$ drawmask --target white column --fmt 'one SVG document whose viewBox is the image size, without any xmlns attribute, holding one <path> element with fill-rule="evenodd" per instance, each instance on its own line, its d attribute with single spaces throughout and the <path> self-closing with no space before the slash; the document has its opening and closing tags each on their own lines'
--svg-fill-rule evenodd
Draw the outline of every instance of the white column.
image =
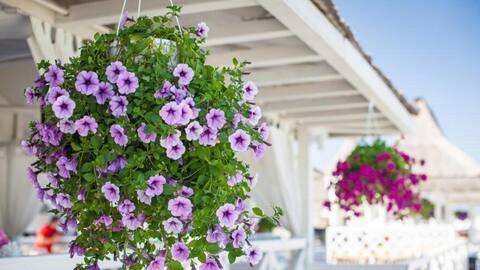
<svg viewBox="0 0 480 270">
<path fill-rule="evenodd" d="M 305 260 L 304 269 L 308 269 L 308 267 L 313 261 L 313 242 L 314 238 L 313 215 L 313 205 L 314 203 L 312 195 L 313 189 L 313 169 L 311 157 L 311 149 L 312 135 L 309 127 L 300 125 L 297 130 L 298 140 L 297 175 L 297 181 L 300 181 L 300 189 L 302 197 L 302 209 L 298 210 L 303 212 L 302 218 L 303 222 L 302 236 L 306 238 L 307 244 L 305 255 Z"/>
</svg>

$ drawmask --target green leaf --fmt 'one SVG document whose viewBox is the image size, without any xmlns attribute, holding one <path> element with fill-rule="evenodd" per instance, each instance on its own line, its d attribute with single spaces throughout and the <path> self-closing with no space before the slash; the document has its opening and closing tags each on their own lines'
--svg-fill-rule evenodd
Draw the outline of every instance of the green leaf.
<svg viewBox="0 0 480 270">
<path fill-rule="evenodd" d="M 263 211 L 263 210 L 258 207 L 253 207 L 255 208 L 252 208 L 253 213 L 258 216 L 263 216 L 265 215 Z"/>
</svg>

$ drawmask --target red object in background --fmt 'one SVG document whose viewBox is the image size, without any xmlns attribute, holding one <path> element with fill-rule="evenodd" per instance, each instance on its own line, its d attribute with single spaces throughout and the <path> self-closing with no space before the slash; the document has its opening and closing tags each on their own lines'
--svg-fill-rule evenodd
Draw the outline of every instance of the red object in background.
<svg viewBox="0 0 480 270">
<path fill-rule="evenodd" d="M 52 253 L 52 249 L 55 235 L 56 235 L 58 231 L 57 230 L 55 224 L 50 223 L 44 225 L 38 229 L 37 234 L 37 239 L 35 243 L 36 248 L 45 250 L 49 253 Z"/>
</svg>

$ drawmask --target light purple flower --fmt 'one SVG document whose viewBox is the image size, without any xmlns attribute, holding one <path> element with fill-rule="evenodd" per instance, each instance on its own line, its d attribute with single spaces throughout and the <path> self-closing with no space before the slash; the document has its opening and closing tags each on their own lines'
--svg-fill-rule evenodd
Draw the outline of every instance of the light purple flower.
<svg viewBox="0 0 480 270">
<path fill-rule="evenodd" d="M 255 176 L 248 176 L 246 177 L 247 181 L 248 184 L 251 189 L 257 184 L 258 180 L 258 174 L 253 175 Z"/>
<path fill-rule="evenodd" d="M 47 101 L 51 104 L 53 104 L 59 97 L 64 96 L 69 97 L 69 93 L 65 90 L 57 86 L 50 88 L 47 94 Z"/>
<path fill-rule="evenodd" d="M 243 178 L 243 175 L 241 171 L 237 171 L 237 173 L 235 175 L 231 176 L 228 177 L 227 184 L 232 187 L 241 182 Z"/>
<path fill-rule="evenodd" d="M 193 194 L 194 193 L 192 188 L 185 186 L 184 186 L 180 189 L 179 194 L 183 197 L 187 197 L 187 198 L 192 196 Z"/>
<path fill-rule="evenodd" d="M 148 205 L 152 204 L 151 203 L 152 197 L 146 194 L 146 191 L 141 190 L 137 190 L 137 196 L 139 201 Z"/>
<path fill-rule="evenodd" d="M 203 127 L 199 139 L 199 143 L 200 145 L 209 146 L 214 146 L 217 142 L 217 130 L 215 129 L 213 129 L 207 126 L 208 127 Z"/>
<path fill-rule="evenodd" d="M 177 234 L 181 232 L 183 228 L 183 224 L 182 223 L 179 219 L 172 217 L 168 219 L 164 221 L 163 220 L 163 225 L 166 232 L 169 233 Z"/>
<path fill-rule="evenodd" d="M 177 122 L 178 125 L 186 125 L 192 119 L 193 113 L 191 107 L 190 109 L 190 105 L 185 102 L 185 100 L 184 100 L 178 105 L 180 109 L 180 116 Z"/>
<path fill-rule="evenodd" d="M 64 208 L 71 208 L 73 205 L 71 201 L 70 200 L 70 196 L 68 194 L 62 193 L 58 193 L 56 197 L 56 201 L 58 205 Z"/>
<path fill-rule="evenodd" d="M 100 224 L 104 224 L 105 226 L 105 227 L 109 228 L 111 225 L 113 221 L 111 217 L 110 216 L 102 215 L 94 222 L 94 225 L 99 226 Z"/>
<path fill-rule="evenodd" d="M 161 89 L 157 90 L 154 94 L 154 97 L 158 99 L 163 98 L 169 97 L 172 94 L 170 90 L 172 86 L 172 85 L 169 81 L 165 81 Z"/>
<path fill-rule="evenodd" d="M 153 175 L 155 176 L 150 176 L 147 182 L 148 183 L 148 187 L 146 191 L 145 192 L 147 196 L 153 197 L 162 194 L 163 190 L 163 185 L 166 184 L 166 178 L 160 175 Z"/>
<path fill-rule="evenodd" d="M 51 86 L 57 86 L 61 85 L 64 81 L 64 71 L 56 65 L 51 65 L 45 75 L 45 79 L 50 85 Z"/>
<path fill-rule="evenodd" d="M 240 214 L 247 210 L 247 206 L 248 207 L 246 202 L 239 197 L 235 200 L 235 203 L 236 211 Z"/>
<path fill-rule="evenodd" d="M 246 250 L 246 254 L 247 260 L 250 264 L 255 265 L 259 263 L 262 258 L 262 253 L 257 247 L 251 246 Z"/>
<path fill-rule="evenodd" d="M 103 104 L 110 98 L 114 95 L 113 88 L 109 83 L 104 82 L 100 82 L 98 89 L 94 92 L 95 97 L 98 104 Z"/>
<path fill-rule="evenodd" d="M 27 170 L 27 176 L 33 187 L 38 188 L 40 187 L 40 185 L 38 181 L 37 173 L 35 173 L 31 167 L 28 167 Z"/>
<path fill-rule="evenodd" d="M 231 236 L 233 240 L 232 243 L 235 248 L 240 248 L 244 246 L 245 244 L 246 237 L 246 233 L 244 229 L 243 228 L 239 228 L 233 232 Z"/>
<path fill-rule="evenodd" d="M 110 182 L 106 182 L 102 187 L 102 189 L 101 189 L 104 194 L 105 198 L 109 201 L 113 203 L 117 203 L 119 201 L 120 197 L 120 191 L 118 187 Z"/>
<path fill-rule="evenodd" d="M 173 125 L 177 124 L 180 119 L 181 115 L 181 109 L 179 105 L 175 102 L 172 101 L 164 105 L 161 109 L 159 113 L 159 114 L 165 123 L 169 125 Z"/>
<path fill-rule="evenodd" d="M 249 81 L 245 83 L 243 87 L 243 99 L 246 101 L 252 101 L 255 97 L 258 92 L 258 89 L 254 83 L 250 81 Z"/>
<path fill-rule="evenodd" d="M 85 189 L 84 191 L 83 189 L 79 191 L 76 196 L 78 197 L 76 198 L 80 201 L 85 201 L 86 197 L 86 194 Z"/>
<path fill-rule="evenodd" d="M 223 230 L 220 226 L 217 225 L 214 229 L 209 229 L 207 233 L 207 237 L 206 238 L 207 242 L 212 243 L 222 243 L 226 238 L 226 236 Z"/>
<path fill-rule="evenodd" d="M 28 142 L 29 141 L 23 140 L 21 142 L 21 146 L 23 150 L 27 156 L 32 156 L 34 153 L 34 149 L 33 145 Z"/>
<path fill-rule="evenodd" d="M 157 136 L 157 134 L 155 133 L 147 133 L 145 132 L 145 128 L 146 124 L 142 122 L 140 126 L 137 130 L 137 132 L 138 136 L 143 143 L 150 143 L 155 141 Z"/>
<path fill-rule="evenodd" d="M 159 256 L 158 256 L 153 260 L 150 262 L 146 270 L 164 270 L 164 267 L 165 257 L 161 255 Z"/>
<path fill-rule="evenodd" d="M 182 242 L 176 242 L 172 247 L 171 251 L 172 253 L 172 257 L 176 260 L 181 262 L 186 261 L 189 257 L 189 251 L 187 246 Z"/>
<path fill-rule="evenodd" d="M 61 132 L 65 133 L 66 134 L 74 134 L 76 130 L 75 131 L 75 127 L 74 122 L 71 121 L 66 119 L 61 119 L 57 124 L 57 125 Z"/>
<path fill-rule="evenodd" d="M 189 85 L 194 75 L 194 71 L 186 64 L 178 64 L 174 70 L 173 75 L 178 78 L 178 81 L 180 85 Z"/>
<path fill-rule="evenodd" d="M 79 135 L 84 137 L 88 135 L 89 131 L 90 132 L 94 135 L 97 131 L 98 125 L 94 117 L 88 116 L 84 116 L 80 119 L 75 121 L 75 128 Z"/>
<path fill-rule="evenodd" d="M 262 113 L 260 107 L 256 106 L 250 108 L 249 113 L 248 119 L 247 119 L 250 125 L 251 124 L 253 126 L 257 125 L 258 122 L 262 116 Z"/>
<path fill-rule="evenodd" d="M 66 227 L 68 232 L 72 232 L 72 233 L 76 232 L 78 227 L 78 223 L 77 220 L 73 219 L 68 219 L 66 222 Z"/>
<path fill-rule="evenodd" d="M 119 212 L 123 214 L 127 214 L 133 212 L 135 209 L 135 205 L 129 200 L 127 199 L 123 201 L 118 207 Z"/>
<path fill-rule="evenodd" d="M 52 109 L 56 117 L 60 119 L 67 119 L 71 117 L 76 106 L 75 102 L 72 100 L 67 96 L 61 96 L 52 104 Z"/>
<path fill-rule="evenodd" d="M 214 109 L 210 109 L 206 116 L 207 122 L 207 124 L 210 128 L 218 130 L 222 128 L 225 125 L 226 121 L 224 112 L 222 110 L 213 108 Z"/>
<path fill-rule="evenodd" d="M 58 188 L 59 186 L 59 182 L 58 178 L 52 173 L 51 172 L 47 173 L 47 178 L 49 182 L 53 188 Z"/>
<path fill-rule="evenodd" d="M 234 116 L 232 122 L 232 126 L 233 128 L 237 128 L 239 123 L 243 121 L 244 121 L 244 119 L 243 115 L 237 112 Z"/>
<path fill-rule="evenodd" d="M 161 138 L 160 141 L 160 145 L 165 148 L 167 148 L 179 143 L 180 141 L 181 132 L 177 130 L 175 132 L 170 134 L 165 138 Z"/>
<path fill-rule="evenodd" d="M 135 230 L 141 226 L 142 224 L 142 222 L 136 217 L 132 214 L 131 213 L 123 216 L 122 217 L 122 223 L 127 229 L 131 230 Z"/>
<path fill-rule="evenodd" d="M 181 141 L 178 141 L 177 143 L 170 146 L 166 148 L 166 155 L 171 159 L 176 160 L 180 159 L 185 152 L 185 147 Z"/>
<path fill-rule="evenodd" d="M 220 207 L 216 212 L 216 214 L 219 220 L 220 224 L 221 225 L 226 227 L 229 228 L 233 227 L 238 217 L 238 213 L 235 210 L 235 206 L 232 204 L 227 203 Z"/>
<path fill-rule="evenodd" d="M 192 204 L 190 200 L 186 198 L 182 197 L 175 197 L 177 198 L 170 199 L 168 203 L 168 208 L 172 215 L 176 217 L 186 217 L 190 215 L 192 211 Z"/>
<path fill-rule="evenodd" d="M 73 158 L 74 159 L 69 159 L 64 156 L 62 156 L 57 160 L 56 165 L 58 169 L 58 172 L 60 176 L 67 179 L 71 177 L 70 172 L 76 173 L 77 171 L 77 160 Z"/>
<path fill-rule="evenodd" d="M 269 128 L 266 122 L 263 122 L 258 128 L 257 130 L 260 134 L 262 138 L 264 141 L 268 140 L 269 136 L 270 133 Z"/>
<path fill-rule="evenodd" d="M 129 19 L 128 16 L 128 10 L 125 10 L 122 15 L 119 22 L 119 27 L 120 29 L 124 27 L 127 23 Z"/>
<path fill-rule="evenodd" d="M 116 83 L 119 75 L 127 71 L 126 67 L 119 61 L 117 61 L 112 63 L 107 67 L 106 71 L 107 79 L 112 83 Z"/>
<path fill-rule="evenodd" d="M 199 121 L 193 121 L 186 127 L 185 131 L 187 140 L 191 141 L 196 140 L 198 140 L 203 129 L 202 126 L 197 122 Z"/>
<path fill-rule="evenodd" d="M 115 124 L 110 127 L 110 132 L 111 136 L 114 140 L 115 143 L 121 146 L 126 146 L 128 142 L 128 137 L 125 135 L 124 130 L 120 125 L 116 124 Z"/>
<path fill-rule="evenodd" d="M 217 261 L 213 258 L 209 258 L 211 257 L 207 258 L 206 262 L 200 265 L 199 270 L 219 270 L 223 268 L 219 266 Z"/>
<path fill-rule="evenodd" d="M 240 129 L 237 129 L 233 134 L 229 136 L 229 141 L 233 150 L 239 152 L 243 152 L 247 150 L 250 144 L 251 140 L 250 135 L 247 134 L 244 130 Z"/>
<path fill-rule="evenodd" d="M 113 116 L 117 117 L 126 116 L 127 114 L 127 106 L 129 102 L 125 96 L 113 96 L 109 102 L 109 108 L 112 113 Z"/>
<path fill-rule="evenodd" d="M 251 144 L 254 152 L 253 160 L 257 161 L 263 158 L 264 155 L 266 151 L 267 147 L 267 145 L 263 143 L 259 143 L 255 142 Z"/>
<path fill-rule="evenodd" d="M 75 86 L 76 90 L 85 95 L 91 95 L 97 91 L 98 91 L 99 83 L 98 75 L 95 72 L 91 71 L 81 71 L 77 76 L 76 83 L 75 81 Z"/>
<path fill-rule="evenodd" d="M 119 75 L 116 82 L 118 89 L 119 93 L 123 94 L 127 94 L 134 93 L 138 87 L 139 83 L 138 79 L 133 72 L 131 72 L 125 71 Z"/>
<path fill-rule="evenodd" d="M 208 33 L 210 29 L 209 28 L 205 22 L 201 22 L 197 24 L 196 33 L 196 35 L 202 38 L 204 38 L 208 37 Z"/>
<path fill-rule="evenodd" d="M 115 173 L 120 171 L 122 169 L 127 165 L 127 159 L 124 157 L 120 156 L 115 159 L 116 160 L 111 161 L 109 165 L 107 167 L 107 171 L 111 173 Z"/>
<path fill-rule="evenodd" d="M 27 87 L 24 92 L 25 99 L 27 104 L 32 105 L 34 104 L 35 100 L 35 93 L 32 87 Z"/>
</svg>

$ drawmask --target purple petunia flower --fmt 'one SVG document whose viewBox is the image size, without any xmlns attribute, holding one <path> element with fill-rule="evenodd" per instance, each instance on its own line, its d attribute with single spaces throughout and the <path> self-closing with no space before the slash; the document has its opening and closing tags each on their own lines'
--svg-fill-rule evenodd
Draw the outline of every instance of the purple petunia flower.
<svg viewBox="0 0 480 270">
<path fill-rule="evenodd" d="M 268 140 L 269 135 L 270 134 L 269 129 L 269 128 L 266 122 L 263 123 L 259 126 L 257 130 L 260 134 L 262 138 L 264 141 Z"/>
<path fill-rule="evenodd" d="M 128 101 L 126 97 L 124 96 L 113 96 L 109 102 L 109 108 L 112 113 L 113 116 L 117 117 L 126 116 L 127 114 L 127 109 Z"/>
<path fill-rule="evenodd" d="M 169 81 L 165 81 L 161 89 L 157 90 L 154 94 L 154 97 L 158 99 L 163 98 L 169 97 L 172 94 L 170 90 L 172 86 L 172 85 Z"/>
<path fill-rule="evenodd" d="M 24 94 L 26 102 L 29 105 L 33 105 L 35 101 L 35 93 L 32 87 L 28 87 L 24 90 Z"/>
<path fill-rule="evenodd" d="M 233 134 L 229 136 L 229 141 L 233 150 L 239 152 L 243 152 L 247 150 L 249 145 L 250 145 L 251 140 L 250 135 L 247 134 L 244 130 L 238 129 Z"/>
<path fill-rule="evenodd" d="M 71 121 L 66 119 L 61 119 L 57 124 L 58 127 L 62 133 L 69 134 L 74 134 L 76 130 L 75 131 L 75 127 L 74 122 Z"/>
<path fill-rule="evenodd" d="M 193 121 L 186 127 L 185 131 L 187 140 L 191 141 L 196 140 L 198 140 L 203 129 L 202 126 L 197 122 L 199 121 Z"/>
<path fill-rule="evenodd" d="M 181 109 L 179 105 L 175 102 L 172 101 L 164 105 L 159 112 L 159 114 L 165 123 L 169 125 L 175 125 L 180 120 L 181 114 Z"/>
<path fill-rule="evenodd" d="M 99 85 L 99 81 L 98 76 L 95 72 L 91 71 L 81 71 L 77 76 L 76 83 L 75 81 L 75 86 L 76 90 L 85 95 L 91 95 L 97 91 L 98 91 Z"/>
<path fill-rule="evenodd" d="M 104 104 L 109 98 L 113 97 L 114 94 L 112 85 L 111 85 L 108 83 L 104 82 L 100 82 L 99 85 L 98 89 L 93 93 L 95 95 L 97 103 L 100 104 Z"/>
<path fill-rule="evenodd" d="M 119 75 L 127 71 L 126 67 L 119 61 L 116 61 L 112 63 L 106 68 L 106 72 L 107 78 L 111 83 L 116 83 Z"/>
<path fill-rule="evenodd" d="M 250 176 L 246 177 L 247 182 L 249 186 L 251 189 L 257 184 L 258 180 L 258 174 L 253 175 L 255 176 Z"/>
<path fill-rule="evenodd" d="M 62 193 L 58 193 L 56 197 L 56 201 L 58 205 L 64 208 L 71 208 L 73 205 L 71 201 L 70 200 L 70 196 L 68 194 Z"/>
<path fill-rule="evenodd" d="M 49 83 L 51 87 L 53 86 L 57 86 L 61 85 L 64 81 L 64 71 L 56 65 L 51 65 L 45 75 L 45 80 Z"/>
<path fill-rule="evenodd" d="M 110 127 L 110 132 L 111 136 L 114 140 L 115 143 L 121 146 L 126 146 L 128 142 L 128 137 L 125 135 L 124 130 L 120 125 L 116 124 L 115 124 Z"/>
<path fill-rule="evenodd" d="M 241 182 L 243 178 L 243 175 L 241 171 L 237 171 L 237 173 L 235 175 L 231 176 L 228 177 L 227 184 L 232 187 Z"/>
<path fill-rule="evenodd" d="M 167 157 L 168 157 L 171 159 L 176 160 L 180 159 L 185 152 L 186 149 L 181 141 L 178 141 L 178 142 L 168 147 L 167 146 L 166 153 Z"/>
<path fill-rule="evenodd" d="M 187 246 L 182 242 L 176 242 L 172 247 L 171 251 L 173 259 L 174 259 L 181 262 L 186 261 L 189 257 L 189 251 Z"/>
<path fill-rule="evenodd" d="M 160 145 L 165 148 L 167 148 L 179 143 L 180 141 L 181 132 L 177 130 L 175 132 L 168 135 L 167 137 L 163 138 L 160 139 Z"/>
<path fill-rule="evenodd" d="M 37 173 L 35 173 L 31 167 L 28 167 L 27 170 L 27 176 L 33 187 L 38 188 L 40 187 L 40 185 L 38 181 Z"/>
<path fill-rule="evenodd" d="M 70 178 L 70 174 L 71 172 L 76 173 L 77 171 L 77 161 L 75 158 L 71 159 L 66 158 L 65 156 L 61 156 L 57 161 L 56 164 L 58 171 L 59 175 L 64 178 Z"/>
<path fill-rule="evenodd" d="M 25 140 L 22 140 L 21 142 L 21 146 L 23 150 L 27 156 L 32 156 L 34 153 L 34 148 L 32 144 Z"/>
<path fill-rule="evenodd" d="M 209 127 L 203 127 L 199 139 L 199 143 L 200 145 L 209 146 L 214 146 L 217 142 L 217 130 Z"/>
<path fill-rule="evenodd" d="M 188 97 L 183 100 L 186 104 L 188 104 L 192 112 L 191 119 L 196 119 L 198 116 L 200 109 L 196 108 L 195 103 L 195 102 L 192 97 Z"/>
<path fill-rule="evenodd" d="M 80 119 L 75 121 L 75 128 L 79 135 L 84 137 L 88 135 L 89 132 L 93 132 L 91 133 L 94 134 L 97 132 L 98 125 L 94 117 L 89 116 L 85 116 Z"/>
<path fill-rule="evenodd" d="M 256 247 L 252 246 L 246 250 L 246 254 L 247 260 L 250 264 L 255 265 L 259 263 L 262 258 L 262 254 L 260 250 Z"/>
<path fill-rule="evenodd" d="M 233 240 L 232 243 L 235 248 L 240 248 L 244 246 L 245 244 L 246 237 L 246 233 L 244 229 L 243 228 L 239 228 L 233 232 L 231 236 Z"/>
<path fill-rule="evenodd" d="M 111 225 L 113 221 L 111 217 L 109 216 L 103 215 L 98 218 L 98 219 L 94 221 L 94 225 L 99 226 L 100 224 L 104 224 L 105 226 L 105 227 L 109 228 Z"/>
<path fill-rule="evenodd" d="M 72 258 L 76 255 L 79 256 L 84 256 L 85 252 L 84 248 L 76 244 L 70 243 L 69 246 L 69 250 L 70 258 Z"/>
<path fill-rule="evenodd" d="M 137 197 L 139 201 L 148 205 L 152 204 L 151 203 L 152 197 L 147 195 L 146 192 L 146 191 L 141 190 L 137 190 Z"/>
<path fill-rule="evenodd" d="M 118 187 L 110 182 L 106 182 L 102 187 L 102 189 L 101 189 L 104 194 L 105 198 L 109 201 L 113 203 L 117 203 L 119 201 L 120 197 L 120 191 Z"/>
<path fill-rule="evenodd" d="M 124 157 L 120 156 L 115 159 L 116 160 L 111 161 L 109 165 L 107 167 L 107 171 L 111 173 L 115 173 L 120 171 L 122 169 L 127 165 L 127 159 Z"/>
<path fill-rule="evenodd" d="M 236 211 L 240 214 L 247 210 L 248 205 L 247 204 L 245 201 L 238 197 L 235 201 L 235 203 Z"/>
<path fill-rule="evenodd" d="M 247 119 L 250 125 L 251 124 L 253 126 L 257 125 L 257 124 L 260 119 L 262 115 L 262 113 L 260 107 L 256 106 L 250 108 L 249 113 L 248 119 Z"/>
<path fill-rule="evenodd" d="M 153 197 L 162 194 L 163 190 L 163 185 L 166 184 L 166 178 L 160 175 L 153 175 L 155 176 L 150 176 L 147 182 L 148 183 L 148 187 L 146 191 L 145 192 L 147 196 Z"/>
<path fill-rule="evenodd" d="M 222 243 L 226 238 L 226 236 L 223 230 L 220 226 L 217 225 L 214 229 L 209 229 L 207 233 L 207 237 L 206 238 L 207 242 L 212 243 Z"/>
<path fill-rule="evenodd" d="M 135 205 L 130 200 L 126 199 L 118 206 L 118 209 L 121 214 L 127 214 L 133 212 L 135 209 Z"/>
<path fill-rule="evenodd" d="M 59 186 L 59 182 L 58 178 L 52 173 L 51 172 L 47 173 L 47 178 L 49 182 L 53 188 L 58 188 Z"/>
<path fill-rule="evenodd" d="M 125 71 L 119 75 L 116 82 L 118 89 L 119 93 L 123 94 L 127 94 L 134 93 L 138 87 L 139 83 L 138 79 L 133 72 L 131 72 Z"/>
<path fill-rule="evenodd" d="M 135 230 L 141 226 L 142 222 L 134 215 L 130 213 L 123 216 L 122 217 L 122 223 L 127 229 L 131 230 Z"/>
<path fill-rule="evenodd" d="M 168 208 L 172 215 L 178 217 L 186 217 L 190 215 L 192 211 L 192 204 L 190 200 L 186 198 L 182 197 L 175 197 L 177 198 L 170 199 L 168 203 Z"/>
<path fill-rule="evenodd" d="M 159 257 L 158 255 L 155 259 L 150 262 L 146 270 L 164 270 L 165 255 L 160 255 Z"/>
<path fill-rule="evenodd" d="M 253 143 L 252 144 L 252 148 L 254 152 L 253 160 L 257 161 L 263 158 L 264 155 L 266 151 L 267 147 L 267 145 L 263 143 L 259 143 L 255 142 Z"/>
<path fill-rule="evenodd" d="M 52 104 L 60 97 L 63 96 L 69 97 L 69 93 L 64 89 L 62 89 L 59 87 L 51 87 L 48 92 L 46 98 L 49 103 Z"/>
<path fill-rule="evenodd" d="M 217 130 L 221 129 L 225 124 L 226 122 L 225 115 L 223 111 L 222 110 L 213 108 L 214 109 L 210 109 L 210 110 L 206 116 L 207 121 L 207 125 L 211 128 Z"/>
<path fill-rule="evenodd" d="M 78 200 L 81 201 L 85 201 L 86 197 L 86 193 L 85 190 L 82 190 L 78 192 L 77 195 L 76 194 Z"/>
<path fill-rule="evenodd" d="M 208 37 L 208 33 L 210 29 L 209 28 L 205 22 L 201 22 L 197 24 L 196 33 L 196 35 L 202 38 L 204 38 Z"/>
<path fill-rule="evenodd" d="M 168 219 L 164 221 L 163 220 L 163 225 L 166 232 L 169 233 L 177 234 L 181 232 L 183 228 L 183 224 L 182 223 L 179 219 L 172 217 Z"/>
<path fill-rule="evenodd" d="M 239 123 L 243 121 L 244 121 L 245 117 L 244 119 L 243 115 L 237 112 L 234 116 L 232 120 L 232 126 L 233 128 L 237 128 Z"/>
<path fill-rule="evenodd" d="M 243 87 L 243 99 L 246 101 L 252 101 L 255 97 L 258 92 L 258 89 L 254 83 L 250 81 L 249 81 L 245 83 Z"/>
<path fill-rule="evenodd" d="M 75 102 L 67 96 L 61 96 L 52 104 L 52 109 L 56 117 L 60 119 L 67 119 L 71 117 L 76 106 Z"/>
<path fill-rule="evenodd" d="M 180 189 L 179 194 L 179 195 L 183 197 L 187 197 L 187 198 L 192 196 L 193 194 L 194 193 L 192 188 L 185 186 L 184 186 Z"/>
<path fill-rule="evenodd" d="M 216 212 L 216 214 L 219 220 L 220 224 L 221 225 L 226 227 L 229 228 L 233 227 L 238 217 L 238 213 L 235 210 L 235 206 L 232 204 L 227 203 L 220 207 Z"/>
<path fill-rule="evenodd" d="M 213 258 L 208 257 L 205 263 L 204 263 L 200 265 L 199 270 L 219 270 L 223 268 L 219 266 L 217 261 Z"/>
<path fill-rule="evenodd" d="M 140 126 L 137 130 L 137 132 L 138 136 L 143 143 L 150 143 L 155 141 L 157 136 L 157 134 L 155 133 L 147 133 L 145 132 L 145 128 L 146 124 L 142 122 Z"/>
<path fill-rule="evenodd" d="M 185 102 L 185 100 L 184 100 L 179 104 L 180 112 L 180 116 L 177 122 L 178 125 L 186 125 L 192 119 L 193 113 L 192 108 L 191 110 L 190 105 Z"/>
<path fill-rule="evenodd" d="M 178 64 L 175 68 L 173 74 L 174 76 L 178 78 L 178 81 L 180 85 L 189 85 L 194 75 L 194 71 L 186 64 Z"/>
</svg>

